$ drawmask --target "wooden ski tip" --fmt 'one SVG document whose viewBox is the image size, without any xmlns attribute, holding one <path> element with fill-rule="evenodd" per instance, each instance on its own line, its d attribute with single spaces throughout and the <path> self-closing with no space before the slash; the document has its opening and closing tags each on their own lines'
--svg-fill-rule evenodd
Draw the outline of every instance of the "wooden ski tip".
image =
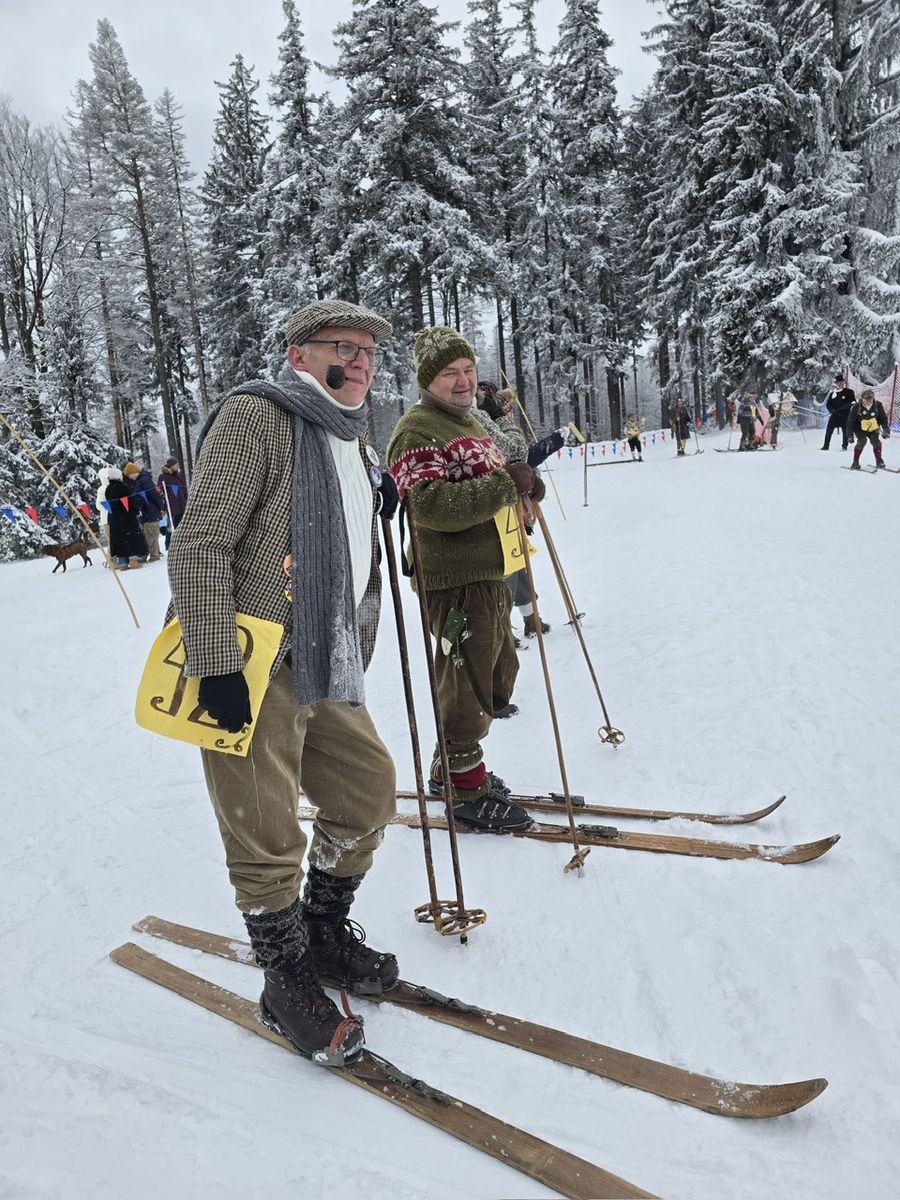
<svg viewBox="0 0 900 1200">
<path fill-rule="evenodd" d="M 717 1109 L 721 1115 L 745 1119 L 766 1119 L 786 1115 L 809 1104 L 824 1092 L 829 1083 L 823 1077 L 780 1085 L 766 1085 L 761 1087 L 741 1084 L 726 1084 L 718 1088 Z"/>
<path fill-rule="evenodd" d="M 779 846 L 774 854 L 764 854 L 760 857 L 787 864 L 805 863 L 819 858 L 829 851 L 840 839 L 840 835 L 830 835 L 832 836 L 808 843 Z"/>
<path fill-rule="evenodd" d="M 771 804 L 763 808 L 752 814 L 748 814 L 746 819 L 747 823 L 759 820 L 769 815 L 775 811 L 783 804 L 786 799 L 786 794 L 783 794 Z"/>
</svg>

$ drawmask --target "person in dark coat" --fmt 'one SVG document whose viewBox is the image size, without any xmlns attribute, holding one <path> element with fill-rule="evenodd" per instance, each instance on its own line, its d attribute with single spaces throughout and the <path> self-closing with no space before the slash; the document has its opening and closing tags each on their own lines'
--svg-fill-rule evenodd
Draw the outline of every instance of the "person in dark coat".
<svg viewBox="0 0 900 1200">
<path fill-rule="evenodd" d="M 685 447 L 691 433 L 691 417 L 682 399 L 678 399 L 671 415 L 671 429 L 677 445 L 677 457 L 685 456 Z"/>
<path fill-rule="evenodd" d="M 104 496 L 110 505 L 108 521 L 110 553 L 119 569 L 139 569 L 147 558 L 147 547 L 139 520 L 137 503 L 133 494 L 135 489 L 131 483 L 123 479 L 122 472 L 116 468 L 108 468 L 109 482 Z"/>
<path fill-rule="evenodd" d="M 159 562 L 161 557 L 159 543 L 159 525 L 163 510 L 162 499 L 158 492 L 148 469 L 141 467 L 130 461 L 123 469 L 123 476 L 133 484 L 135 493 L 135 501 L 150 562 Z"/>
<path fill-rule="evenodd" d="M 834 386 L 825 402 L 828 411 L 830 415 L 826 428 L 824 443 L 821 449 L 829 451 L 832 435 L 838 428 L 842 431 L 842 449 L 847 450 L 849 442 L 847 423 L 851 407 L 856 401 L 855 393 L 847 385 L 847 381 L 843 375 L 837 375 L 834 382 Z"/>
<path fill-rule="evenodd" d="M 847 421 L 848 436 L 856 438 L 856 442 L 851 469 L 860 470 L 860 458 L 863 450 L 869 441 L 873 445 L 877 468 L 886 468 L 882 455 L 882 444 L 879 434 L 882 433 L 886 439 L 890 436 L 890 427 L 885 410 L 881 402 L 876 400 L 873 389 L 866 389 L 861 393 L 860 400 L 851 407 Z"/>
<path fill-rule="evenodd" d="M 745 392 L 738 406 L 737 417 L 741 432 L 741 440 L 738 450 L 745 451 L 753 451 L 757 450 L 756 427 L 758 408 L 757 404 L 758 394 L 751 392 Z"/>
<path fill-rule="evenodd" d="M 162 497 L 164 506 L 168 516 L 168 522 L 165 529 L 165 546 L 167 551 L 174 531 L 177 527 L 184 513 L 188 494 L 177 459 L 170 457 L 165 463 L 157 482 L 157 488 Z"/>
</svg>

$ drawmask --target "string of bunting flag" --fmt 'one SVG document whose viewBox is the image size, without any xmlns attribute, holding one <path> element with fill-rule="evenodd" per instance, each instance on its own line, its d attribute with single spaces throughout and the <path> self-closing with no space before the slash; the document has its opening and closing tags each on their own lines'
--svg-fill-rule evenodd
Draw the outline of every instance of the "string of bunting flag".
<svg viewBox="0 0 900 1200">
<path fill-rule="evenodd" d="M 556 451 L 556 456 L 559 460 L 564 454 L 571 458 L 575 457 L 576 449 L 579 457 L 584 457 L 587 451 L 590 458 L 604 457 L 616 458 L 629 453 L 628 438 L 617 440 L 610 440 L 598 442 L 590 442 L 585 445 L 564 447 Z M 654 445 L 659 441 L 663 444 L 667 444 L 671 439 L 671 433 L 667 428 L 642 432 L 640 436 L 643 447 Z"/>
<path fill-rule="evenodd" d="M 69 510 L 62 504 L 31 504 L 29 505 L 8 505 L 0 506 L 0 511 L 9 520 L 14 522 L 24 513 L 36 524 L 39 511 L 51 511 L 63 519 L 69 515 Z M 115 498 L 112 502 L 102 499 L 99 506 L 94 506 L 98 512 L 100 506 L 108 512 L 112 512 L 112 503 L 119 502 L 128 511 L 130 502 L 133 498 L 146 496 L 151 489 L 145 489 L 133 493 L 129 496 Z M 76 507 L 90 520 L 94 514 L 92 506 L 86 502 L 79 502 Z M 183 485 L 167 484 L 167 489 L 177 496 Z M 151 490 L 159 494 L 159 490 L 155 487 Z"/>
</svg>

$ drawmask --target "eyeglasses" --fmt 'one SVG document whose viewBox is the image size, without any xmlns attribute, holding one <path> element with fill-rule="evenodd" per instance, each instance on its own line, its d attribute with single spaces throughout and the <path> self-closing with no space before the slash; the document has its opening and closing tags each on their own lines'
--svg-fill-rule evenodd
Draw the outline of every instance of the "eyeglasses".
<svg viewBox="0 0 900 1200">
<path fill-rule="evenodd" d="M 304 344 L 311 344 L 332 345 L 336 347 L 337 356 L 343 363 L 350 363 L 356 360 L 360 353 L 364 353 L 372 366 L 378 366 L 381 360 L 381 352 L 377 346 L 364 346 L 347 340 L 322 340 L 310 339 Z"/>
</svg>

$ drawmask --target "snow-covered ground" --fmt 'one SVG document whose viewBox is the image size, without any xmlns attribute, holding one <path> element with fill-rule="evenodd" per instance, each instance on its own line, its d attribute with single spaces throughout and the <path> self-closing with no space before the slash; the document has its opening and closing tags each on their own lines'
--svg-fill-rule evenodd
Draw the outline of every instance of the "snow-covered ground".
<svg viewBox="0 0 900 1200">
<path fill-rule="evenodd" d="M 786 791 L 787 803 L 759 825 L 724 830 L 672 821 L 665 831 L 789 843 L 840 833 L 843 840 L 819 862 L 794 866 L 681 858 L 594 848 L 582 879 L 563 874 L 568 848 L 486 837 L 461 839 L 466 899 L 490 915 L 465 948 L 412 921 L 412 908 L 428 898 L 419 834 L 391 828 L 355 909 L 373 944 L 396 950 L 405 976 L 459 997 L 697 1070 L 755 1083 L 827 1076 L 830 1088 L 809 1107 L 776 1121 L 740 1122 L 695 1111 L 400 1012 L 364 1006 L 369 1044 L 420 1077 L 671 1200 L 895 1197 L 900 1153 L 897 770 L 899 560 L 894 544 L 900 477 L 840 474 L 850 454 L 819 452 L 820 434 L 787 433 L 777 454 L 712 454 L 724 434 L 701 439 L 706 454 L 676 462 L 670 446 L 655 445 L 629 472 L 592 468 L 584 507 L 580 458 L 551 460 L 568 521 L 549 494 L 544 507 L 572 585 L 613 721 L 628 735 L 618 752 L 598 742 L 599 710 L 543 550 L 535 559 L 572 788 L 597 802 L 710 811 L 755 809 Z M 0 929 L 0 1198 L 140 1198 L 442 1200 L 550 1196 L 546 1188 L 357 1089 L 110 963 L 108 950 L 130 938 L 251 998 L 260 988 L 255 971 L 132 935 L 131 922 L 149 912 L 242 937 L 196 752 L 134 726 L 133 692 L 167 601 L 164 565 L 122 576 L 142 620 L 137 632 L 109 574 L 71 564 L 65 577 L 43 560 L 0 567 L 3 895 Z M 521 791 L 560 787 L 536 644 L 521 656 L 516 719 L 494 725 L 488 763 Z M 408 788 L 414 781 L 388 596 L 369 685 L 370 707 Z M 405 592 L 422 728 L 430 726 L 413 595 Z M 442 895 L 452 891 L 443 839 L 436 854 Z"/>
</svg>

